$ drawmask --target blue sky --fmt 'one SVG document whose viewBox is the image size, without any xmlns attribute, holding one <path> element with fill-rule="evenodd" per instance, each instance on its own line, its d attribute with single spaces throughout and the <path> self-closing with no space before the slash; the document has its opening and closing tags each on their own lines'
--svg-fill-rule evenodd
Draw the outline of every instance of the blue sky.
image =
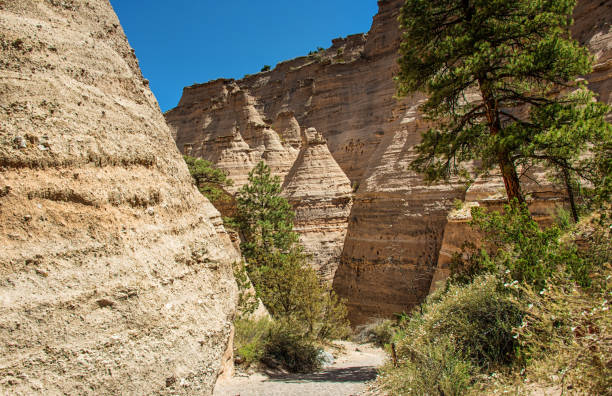
<svg viewBox="0 0 612 396">
<path fill-rule="evenodd" d="M 199 0 L 151 0 L 147 1 L 125 0 L 110 0 L 119 18 L 131 45 L 136 51 L 144 77 L 148 79 L 163 111 L 167 111 L 178 104 L 183 87 L 219 78 L 237 78 L 257 72 L 266 64 L 272 66 L 281 61 L 304 55 L 318 47 L 331 47 L 331 39 L 368 31 L 377 9 L 377 0 L 229 0 L 223 1 Z"/>
</svg>

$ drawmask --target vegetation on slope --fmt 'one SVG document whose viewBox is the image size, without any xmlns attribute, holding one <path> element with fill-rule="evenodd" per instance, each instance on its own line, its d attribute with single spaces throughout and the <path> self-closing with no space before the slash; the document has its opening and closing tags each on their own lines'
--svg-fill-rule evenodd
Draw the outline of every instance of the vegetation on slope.
<svg viewBox="0 0 612 396">
<path fill-rule="evenodd" d="M 190 173 L 200 193 L 205 196 L 216 206 L 232 201 L 233 197 L 224 189 L 232 185 L 233 181 L 221 170 L 217 168 L 209 161 L 200 158 L 196 158 L 186 155 L 183 156 Z"/>
<path fill-rule="evenodd" d="M 237 195 L 237 212 L 231 224 L 241 233 L 241 251 L 246 263 L 245 267 L 237 269 L 237 278 L 245 280 L 247 274 L 255 289 L 255 297 L 244 286 L 241 295 L 244 315 L 237 324 L 238 353 L 245 356 L 247 361 L 263 360 L 273 365 L 278 364 L 292 371 L 312 371 L 319 367 L 321 362 L 318 344 L 325 341 L 345 337 L 349 331 L 346 307 L 332 291 L 328 291 L 320 282 L 314 269 L 308 265 L 297 235 L 293 230 L 294 213 L 288 201 L 281 196 L 280 178 L 271 176 L 269 167 L 262 161 L 249 173 L 249 181 Z M 267 323 L 248 317 L 255 306 L 249 296 L 261 299 L 274 321 Z M 255 336 L 249 336 L 253 329 L 267 327 L 263 338 L 260 332 L 255 332 Z"/>
<path fill-rule="evenodd" d="M 383 369 L 377 385 L 383 392 L 395 395 L 439 395 L 490 394 L 498 392 L 533 393 L 552 391 L 580 394 L 612 394 L 612 342 L 610 338 L 611 316 L 608 311 L 611 294 L 610 199 L 612 168 L 612 126 L 604 120 L 610 106 L 596 102 L 593 94 L 575 78 L 591 72 L 591 56 L 568 33 L 576 0 L 541 1 L 473 0 L 406 0 L 399 17 L 403 33 L 399 62 L 398 93 L 402 96 L 419 90 L 429 95 L 421 109 L 436 125 L 424 134 L 412 167 L 432 181 L 458 176 L 469 179 L 497 167 L 504 181 L 509 202 L 502 213 L 472 209 L 472 225 L 481 240 L 467 245 L 454 258 L 447 286 L 433 294 L 415 312 L 401 317 L 393 335 L 392 361 Z M 532 218 L 525 204 L 518 174 L 541 165 L 565 188 L 575 224 L 582 213 L 590 218 L 572 226 L 567 215 L 559 224 L 543 229 Z"/>
<path fill-rule="evenodd" d="M 604 210 L 568 230 L 560 238 L 555 226 L 548 230 L 535 230 L 533 220 L 526 216 L 509 216 L 517 210 L 507 205 L 505 214 L 475 214 L 474 227 L 494 235 L 496 254 L 486 242 L 479 255 L 469 257 L 469 265 L 456 266 L 447 286 L 430 296 L 416 311 L 400 320 L 393 338 L 397 358 L 383 369 L 377 384 L 380 389 L 395 395 L 438 395 L 489 394 L 505 390 L 530 392 L 539 389 L 565 390 L 580 394 L 610 394 L 612 373 L 612 341 L 610 337 L 612 318 L 608 311 L 612 282 L 609 211 Z M 550 238 L 543 242 L 542 235 Z"/>
</svg>

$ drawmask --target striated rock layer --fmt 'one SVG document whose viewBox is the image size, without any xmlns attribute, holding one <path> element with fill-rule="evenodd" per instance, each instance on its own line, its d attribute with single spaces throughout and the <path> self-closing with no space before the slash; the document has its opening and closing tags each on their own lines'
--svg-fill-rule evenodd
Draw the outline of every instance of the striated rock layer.
<svg viewBox="0 0 612 396">
<path fill-rule="evenodd" d="M 230 263 L 239 258 L 223 228 L 217 211 L 196 191 L 158 107 L 108 0 L 7 0 L 0 3 L 0 225 L 0 394 L 211 394 L 230 333 L 236 293 Z"/>
<path fill-rule="evenodd" d="M 252 143 L 242 145 L 233 123 L 245 114 L 244 105 L 235 106 L 226 91 L 250 97 L 249 116 L 266 124 L 261 130 L 274 130 L 286 151 L 296 147 L 297 128 L 314 127 L 322 133 L 335 160 L 357 189 L 340 264 L 332 285 L 341 296 L 348 298 L 350 317 L 354 325 L 378 316 L 387 316 L 409 309 L 420 302 L 429 292 L 443 242 L 447 217 L 454 199 L 465 199 L 464 187 L 448 184 L 426 185 L 420 176 L 407 170 L 415 154 L 413 150 L 427 126 L 417 109 L 424 97 L 417 95 L 400 100 L 394 99 L 395 87 L 393 82 L 400 39 L 397 19 L 403 0 L 378 1 L 379 10 L 368 33 L 335 40 L 329 49 L 278 64 L 275 69 L 238 80 L 219 80 L 186 88 L 178 107 L 165 115 L 176 134 L 176 140 L 180 150 L 193 152 L 217 163 L 239 181 L 244 180 L 251 163 L 245 166 L 243 159 L 254 153 L 266 152 L 265 145 Z M 575 15 L 574 36 L 591 49 L 596 59 L 595 73 L 587 77 L 592 87 L 604 101 L 610 102 L 612 3 L 593 0 L 580 0 Z M 484 197 L 498 194 L 503 186 L 495 177 L 481 180 L 471 192 Z M 285 175 L 286 162 L 275 160 L 278 174 Z M 270 149 L 279 159 L 279 153 L 278 149 Z M 537 190 L 549 190 L 546 186 Z"/>
<path fill-rule="evenodd" d="M 295 222 L 295 229 L 300 235 L 300 241 L 304 247 L 306 253 L 312 256 L 310 260 L 320 276 L 326 282 L 331 284 L 338 266 L 348 225 L 348 219 L 352 205 L 352 188 L 349 180 L 333 158 L 323 137 L 314 128 L 310 128 L 304 132 L 303 145 L 298 157 L 289 173 L 283 186 L 283 194 L 293 206 L 296 215 Z"/>
</svg>

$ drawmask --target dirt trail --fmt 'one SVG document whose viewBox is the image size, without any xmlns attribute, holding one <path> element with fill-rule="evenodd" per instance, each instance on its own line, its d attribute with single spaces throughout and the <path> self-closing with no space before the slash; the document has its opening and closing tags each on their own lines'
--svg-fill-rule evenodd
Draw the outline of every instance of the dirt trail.
<svg viewBox="0 0 612 396">
<path fill-rule="evenodd" d="M 383 364 L 386 357 L 385 352 L 381 349 L 367 344 L 361 345 L 349 342 L 339 342 L 345 349 L 332 365 L 319 372 L 310 374 L 280 374 L 276 373 L 262 374 L 258 373 L 248 376 L 236 376 L 223 382 L 218 382 L 213 396 L 297 396 L 306 395 L 329 396 L 350 396 L 363 394 L 366 389 L 366 383 L 376 378 L 377 368 Z"/>
</svg>

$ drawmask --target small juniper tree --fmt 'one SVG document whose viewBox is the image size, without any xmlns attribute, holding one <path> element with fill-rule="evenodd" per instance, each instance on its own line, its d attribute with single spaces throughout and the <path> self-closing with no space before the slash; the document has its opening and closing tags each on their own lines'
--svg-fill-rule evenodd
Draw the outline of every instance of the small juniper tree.
<svg viewBox="0 0 612 396">
<path fill-rule="evenodd" d="M 249 182 L 241 189 L 236 198 L 237 206 L 237 214 L 235 218 L 236 225 L 242 234 L 243 240 L 241 247 L 244 257 L 248 260 L 256 260 L 260 256 L 270 255 L 275 252 L 288 253 L 292 251 L 299 254 L 298 236 L 293 230 L 294 211 L 288 201 L 280 195 L 281 191 L 280 178 L 271 176 L 269 167 L 261 161 L 249 174 Z"/>
<path fill-rule="evenodd" d="M 232 185 L 233 181 L 221 170 L 217 168 L 209 161 L 185 155 L 184 159 L 188 167 L 190 173 L 199 191 L 210 200 L 214 204 L 231 198 L 224 188 Z"/>
<path fill-rule="evenodd" d="M 572 104 L 573 97 L 556 95 L 560 86 L 567 86 L 579 75 L 587 74 L 591 69 L 591 59 L 587 50 L 569 37 L 569 27 L 576 0 L 407 0 L 401 11 L 400 22 L 404 31 L 400 51 L 400 72 L 398 76 L 398 94 L 403 95 L 422 90 L 430 96 L 421 109 L 429 118 L 436 121 L 438 126 L 425 133 L 421 144 L 417 147 L 418 157 L 413 163 L 413 168 L 424 173 L 429 181 L 438 180 L 466 171 L 461 166 L 463 162 L 476 160 L 480 165 L 476 172 L 499 167 L 509 200 L 525 201 L 519 183 L 517 167 L 523 145 L 536 140 L 536 136 L 542 129 L 533 123 L 539 119 L 526 117 L 530 110 L 561 103 Z M 572 105 L 581 106 L 582 102 L 578 101 Z"/>
</svg>

